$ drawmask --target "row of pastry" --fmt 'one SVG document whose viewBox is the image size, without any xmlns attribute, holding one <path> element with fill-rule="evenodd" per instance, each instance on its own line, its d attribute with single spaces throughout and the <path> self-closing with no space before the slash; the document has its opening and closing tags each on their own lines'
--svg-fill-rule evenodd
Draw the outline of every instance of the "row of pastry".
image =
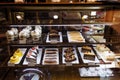
<svg viewBox="0 0 120 80">
<path fill-rule="evenodd" d="M 98 44 L 95 48 L 96 51 L 97 52 L 93 51 L 94 47 L 92 49 L 92 46 L 84 46 L 76 48 L 74 47 L 62 47 L 62 62 L 63 64 L 66 63 L 79 64 L 79 61 L 80 57 L 78 55 L 80 54 L 80 55 L 83 59 L 81 60 L 87 60 L 91 61 L 96 62 L 97 55 L 98 55 L 102 58 L 104 62 L 109 61 L 114 61 L 115 57 L 114 52 L 112 52 L 106 45 L 103 50 L 103 46 L 101 43 L 99 46 Z M 59 64 L 60 51 L 59 48 L 48 48 L 42 49 L 44 48 L 40 48 L 37 46 L 33 46 L 35 47 L 31 47 L 27 52 L 25 56 L 25 58 L 23 62 L 24 65 L 28 65 L 30 63 L 38 64 L 42 63 L 44 65 L 55 64 Z M 22 51 L 19 49 L 18 49 L 14 52 L 13 56 L 10 57 L 9 63 L 18 63 L 20 61 L 19 58 L 20 57 L 22 57 L 24 55 Z M 77 50 L 78 48 L 79 53 L 79 54 L 78 54 Z M 105 57 L 102 56 L 104 55 Z M 99 54 L 98 52 L 99 50 Z M 24 52 L 25 54 L 25 51 Z"/>
<path fill-rule="evenodd" d="M 30 39 L 30 38 L 34 41 L 39 41 L 42 35 L 42 30 L 41 26 L 35 26 L 34 30 L 31 26 L 28 26 L 19 31 L 17 28 L 12 28 L 9 30 L 7 30 L 6 35 L 8 42 L 9 42 L 13 41 L 17 39 L 18 40 L 23 40 Z M 85 40 L 81 33 L 79 32 L 81 31 L 67 31 L 67 35 L 69 43 L 70 42 L 85 42 Z M 46 42 L 57 41 L 58 42 L 62 42 L 62 32 L 57 31 L 57 30 L 52 29 L 48 32 Z"/>
</svg>

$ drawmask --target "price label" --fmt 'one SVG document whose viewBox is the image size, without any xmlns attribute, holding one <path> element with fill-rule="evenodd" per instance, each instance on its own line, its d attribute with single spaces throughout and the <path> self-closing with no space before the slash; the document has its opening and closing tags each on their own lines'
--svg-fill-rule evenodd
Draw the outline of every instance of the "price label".
<svg viewBox="0 0 120 80">
<path fill-rule="evenodd" d="M 18 41 L 20 42 L 18 43 L 22 44 L 26 44 L 26 39 L 23 39 Z"/>
<path fill-rule="evenodd" d="M 66 66 L 72 66 L 72 63 L 68 62 L 67 61 Z"/>
<path fill-rule="evenodd" d="M 50 43 L 53 44 L 57 44 L 59 42 L 55 40 L 51 40 Z"/>
<path fill-rule="evenodd" d="M 88 65 L 95 65 L 95 63 L 91 62 L 89 62 Z"/>
<path fill-rule="evenodd" d="M 37 64 L 33 63 L 28 63 L 28 66 L 35 66 Z"/>
<path fill-rule="evenodd" d="M 12 63 L 8 63 L 8 66 L 14 66 L 16 65 Z"/>
</svg>

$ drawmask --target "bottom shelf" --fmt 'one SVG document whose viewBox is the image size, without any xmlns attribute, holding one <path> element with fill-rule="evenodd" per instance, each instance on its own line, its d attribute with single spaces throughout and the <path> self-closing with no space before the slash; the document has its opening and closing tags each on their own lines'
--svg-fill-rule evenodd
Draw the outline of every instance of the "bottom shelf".
<svg viewBox="0 0 120 80">
<path fill-rule="evenodd" d="M 96 77 L 84 78 L 80 77 L 78 69 L 70 68 L 72 69 L 66 68 L 68 69 L 64 69 L 59 71 L 60 70 L 54 71 L 55 70 L 51 71 L 50 69 L 49 74 L 50 72 L 49 79 L 47 80 L 119 80 L 120 76 L 120 72 L 119 74 L 120 70 L 119 68 L 119 71 L 115 69 L 115 71 L 117 71 L 116 75 L 114 77 L 110 77 L 102 78 Z M 10 70 L 8 74 L 5 78 L 5 79 L 2 80 L 19 80 L 17 79 L 16 79 L 15 74 L 13 70 Z"/>
</svg>

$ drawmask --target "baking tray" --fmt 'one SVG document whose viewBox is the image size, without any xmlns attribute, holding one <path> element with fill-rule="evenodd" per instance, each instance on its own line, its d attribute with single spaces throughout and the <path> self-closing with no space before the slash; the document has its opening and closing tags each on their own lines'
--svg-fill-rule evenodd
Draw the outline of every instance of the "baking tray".
<svg viewBox="0 0 120 80">
<path fill-rule="evenodd" d="M 19 64 L 26 52 L 27 48 L 19 48 L 22 52 L 23 54 L 20 58 L 18 62 L 16 63 L 10 63 L 10 59 L 8 62 L 8 66 L 14 66 L 14 64 Z"/>
<path fill-rule="evenodd" d="M 66 62 L 65 59 L 64 54 L 65 56 L 65 51 L 64 53 L 65 49 L 70 48 L 68 47 L 63 47 L 62 52 L 62 63 L 65 64 L 71 63 L 72 64 L 79 64 L 79 61 L 76 49 L 77 48 L 73 47 L 74 51 L 73 52 L 75 56 L 76 60 L 70 62 Z"/>
<path fill-rule="evenodd" d="M 58 33 L 60 37 L 61 38 L 57 41 L 58 40 L 49 40 L 49 33 L 47 34 L 46 43 L 62 43 L 63 41 L 62 36 L 62 32 L 58 32 Z"/>
<path fill-rule="evenodd" d="M 97 56 L 95 56 L 95 60 L 88 60 L 83 58 L 84 54 L 83 56 L 83 52 L 81 52 L 81 47 L 78 47 L 78 50 L 81 56 L 83 63 L 100 63 L 99 58 L 98 60 Z M 95 54 L 93 50 L 91 52 Z"/>
<path fill-rule="evenodd" d="M 45 50 L 42 62 L 43 65 L 58 65 L 59 64 L 59 51 L 58 48 L 47 48 Z M 55 50 L 55 51 L 53 51 L 53 52 L 55 52 L 55 53 L 52 53 L 52 50 Z M 50 50 L 47 52 L 47 50 Z M 47 61 L 45 62 L 45 61 Z M 49 53 L 48 53 L 49 52 Z"/>
<path fill-rule="evenodd" d="M 85 40 L 82 35 L 79 31 L 67 31 L 68 41 L 70 43 L 85 43 Z M 72 32 L 79 32 L 79 37 L 83 38 L 82 39 L 82 41 L 80 41 L 76 39 L 77 40 L 73 40 L 72 41 L 71 36 L 69 33 Z M 77 36 L 78 36 L 78 35 L 77 34 Z"/>
<path fill-rule="evenodd" d="M 37 55 L 37 59 L 36 64 L 40 64 L 41 60 L 42 54 L 43 49 L 42 48 L 38 48 L 39 53 Z M 27 61 L 25 57 L 23 64 L 24 65 L 28 65 L 30 64 L 33 65 Z"/>
</svg>

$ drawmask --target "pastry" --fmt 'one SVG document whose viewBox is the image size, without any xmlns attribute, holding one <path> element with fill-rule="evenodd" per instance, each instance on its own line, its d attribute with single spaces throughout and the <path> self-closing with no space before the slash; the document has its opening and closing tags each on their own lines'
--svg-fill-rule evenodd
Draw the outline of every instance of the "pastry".
<svg viewBox="0 0 120 80">
<path fill-rule="evenodd" d="M 14 54 L 11 58 L 10 56 L 10 63 L 14 63 L 14 64 L 18 62 L 19 60 L 19 56 L 15 55 Z"/>
<path fill-rule="evenodd" d="M 59 41 L 60 37 L 59 33 L 57 32 L 59 31 L 54 30 L 50 30 L 49 35 L 49 40 L 52 41 L 50 40 L 55 40 Z"/>
<path fill-rule="evenodd" d="M 80 32 L 78 31 L 69 31 L 68 33 L 68 37 L 70 38 L 68 38 L 70 42 L 83 42 L 84 40 Z"/>
<path fill-rule="evenodd" d="M 84 46 L 81 48 L 81 52 L 84 52 L 82 53 L 87 52 L 91 52 L 92 48 L 88 46 Z"/>
<path fill-rule="evenodd" d="M 65 58 L 65 62 L 71 62 L 76 60 L 76 59 L 75 55 L 71 55 L 71 56 Z"/>
<path fill-rule="evenodd" d="M 69 47 L 64 50 L 64 54 L 65 62 L 71 62 L 76 60 L 75 54 L 72 52 L 75 50 L 71 47 Z"/>
<path fill-rule="evenodd" d="M 23 54 L 21 50 L 19 49 L 17 49 L 13 55 L 15 55 L 16 57 L 16 55 L 20 57 L 24 55 Z"/>
<path fill-rule="evenodd" d="M 84 52 L 83 54 L 83 58 L 89 60 L 95 60 L 95 54 L 90 52 Z"/>
<path fill-rule="evenodd" d="M 26 61 L 32 63 L 36 63 L 37 59 L 37 54 L 38 54 L 35 48 L 33 46 L 29 51 L 26 56 Z"/>
<path fill-rule="evenodd" d="M 32 63 L 36 63 L 36 58 L 32 56 L 27 56 L 26 59 L 27 62 Z"/>
<path fill-rule="evenodd" d="M 101 52 L 108 51 L 110 51 L 110 49 L 106 46 L 103 44 L 98 44 L 96 47 L 97 50 Z"/>
</svg>

